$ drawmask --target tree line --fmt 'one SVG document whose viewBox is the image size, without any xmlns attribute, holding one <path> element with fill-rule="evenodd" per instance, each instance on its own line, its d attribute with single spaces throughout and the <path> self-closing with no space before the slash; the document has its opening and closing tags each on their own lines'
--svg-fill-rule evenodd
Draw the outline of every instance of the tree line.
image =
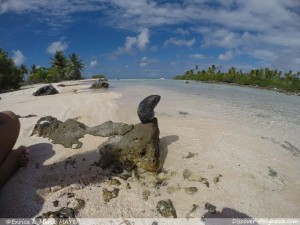
<svg viewBox="0 0 300 225">
<path fill-rule="evenodd" d="M 40 67 L 38 69 L 36 65 L 32 65 L 28 72 L 29 75 L 28 78 L 29 83 L 37 83 L 46 82 L 48 83 L 53 82 L 57 82 L 65 80 L 73 80 L 84 79 L 81 75 L 82 70 L 84 69 L 84 65 L 82 61 L 78 55 L 74 53 L 70 54 L 68 58 L 64 56 L 64 52 L 60 51 L 57 51 L 54 56 L 51 60 L 51 66 L 50 68 Z"/>
<path fill-rule="evenodd" d="M 12 89 L 18 89 L 20 86 L 24 78 L 25 71 L 26 69 L 24 65 L 19 67 L 17 67 L 12 59 L 8 57 L 8 53 L 4 51 L 0 48 L 0 92 Z"/>
<path fill-rule="evenodd" d="M 300 93 L 300 72 L 294 73 L 291 71 L 284 73 L 276 69 L 274 70 L 268 68 L 258 69 L 253 69 L 248 72 L 244 72 L 233 67 L 229 68 L 227 72 L 221 72 L 214 64 L 206 70 L 199 70 L 199 68 L 196 64 L 195 69 L 188 70 L 182 75 L 176 76 L 172 79 L 185 80 L 191 80 L 209 82 L 216 82 L 243 85 L 256 86 L 265 88 L 276 89 L 289 92 Z"/>
<path fill-rule="evenodd" d="M 51 67 L 49 68 L 32 65 L 31 68 L 28 68 L 23 64 L 19 66 L 15 65 L 13 59 L 9 58 L 8 53 L 0 48 L 0 92 L 1 92 L 13 89 L 18 89 L 24 83 L 25 79 L 25 74 L 27 74 L 28 78 L 27 82 L 31 84 L 34 83 L 43 83 L 58 82 L 64 80 L 74 80 L 83 79 L 81 73 L 84 68 L 84 64 L 80 58 L 77 54 L 73 53 L 66 57 L 62 51 L 57 51 L 54 56 L 51 60 Z"/>
</svg>

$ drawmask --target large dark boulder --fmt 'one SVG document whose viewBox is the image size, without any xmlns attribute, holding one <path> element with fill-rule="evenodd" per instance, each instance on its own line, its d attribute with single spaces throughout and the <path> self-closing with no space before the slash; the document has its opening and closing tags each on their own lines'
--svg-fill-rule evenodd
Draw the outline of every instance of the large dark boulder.
<svg viewBox="0 0 300 225">
<path fill-rule="evenodd" d="M 40 88 L 35 92 L 32 94 L 35 96 L 37 96 L 52 95 L 60 93 L 50 84 L 45 86 L 44 86 Z"/>
<path fill-rule="evenodd" d="M 92 89 L 107 88 L 109 87 L 109 83 L 107 81 L 99 79 L 100 80 L 95 81 L 91 86 Z"/>
<path fill-rule="evenodd" d="M 151 123 L 142 124 L 140 123 L 135 125 L 132 130 L 127 133 L 123 136 L 117 136 L 109 138 L 108 140 L 98 147 L 100 154 L 100 159 L 97 163 L 97 165 L 105 169 L 111 165 L 117 165 L 126 170 L 130 170 L 137 167 L 146 171 L 156 172 L 159 168 L 159 158 L 160 154 L 159 149 L 159 133 L 158 122 L 156 118 L 154 118 Z"/>
<path fill-rule="evenodd" d="M 159 95 L 150 95 L 141 101 L 138 107 L 137 112 L 139 118 L 142 123 L 147 123 L 151 122 L 155 115 L 154 110 L 154 109 L 159 102 L 161 98 Z"/>
<path fill-rule="evenodd" d="M 86 131 L 86 127 L 84 124 L 77 121 L 73 119 L 69 119 L 64 122 L 60 121 L 55 118 L 51 116 L 47 116 L 39 119 L 36 124 L 31 135 L 37 134 L 39 136 L 46 137 L 53 140 L 52 143 L 57 144 L 62 144 L 62 145 L 67 148 L 71 148 L 74 144 L 75 145 L 77 146 L 73 147 L 77 149 L 82 147 L 82 143 L 77 140 L 81 138 L 85 135 Z"/>
<path fill-rule="evenodd" d="M 123 135 L 133 129 L 133 125 L 131 125 L 124 123 L 113 123 L 112 121 L 108 121 L 104 123 L 94 127 L 91 127 L 87 128 L 87 132 L 85 133 L 90 134 L 96 136 L 108 137 L 116 135 Z"/>
</svg>

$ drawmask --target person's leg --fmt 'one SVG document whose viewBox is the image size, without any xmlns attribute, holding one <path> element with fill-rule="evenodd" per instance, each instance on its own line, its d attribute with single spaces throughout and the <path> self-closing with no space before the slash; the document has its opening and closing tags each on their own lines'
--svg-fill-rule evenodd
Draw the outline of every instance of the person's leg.
<svg viewBox="0 0 300 225">
<path fill-rule="evenodd" d="M 19 135 L 20 128 L 20 124 L 19 120 L 14 113 L 9 111 L 4 111 L 6 112 L 0 112 L 0 164 L 2 164 L 2 163 L 7 156 L 9 152 L 14 146 L 16 142 Z"/>
<path fill-rule="evenodd" d="M 12 151 L 12 149 L 16 142 L 19 134 L 20 128 L 20 123 L 16 115 L 12 112 L 7 111 L 5 112 L 0 112 L 0 187 L 4 185 L 13 172 L 19 168 L 19 167 L 26 166 L 28 159 L 27 154 L 28 156 L 28 150 L 26 147 L 22 146 Z"/>
<path fill-rule="evenodd" d="M 9 178 L 18 168 L 26 166 L 29 159 L 28 158 L 28 149 L 24 146 L 22 146 L 14 150 L 9 151 L 8 155 L 7 156 L 0 166 L 0 187 L 2 187 L 6 182 Z"/>
</svg>

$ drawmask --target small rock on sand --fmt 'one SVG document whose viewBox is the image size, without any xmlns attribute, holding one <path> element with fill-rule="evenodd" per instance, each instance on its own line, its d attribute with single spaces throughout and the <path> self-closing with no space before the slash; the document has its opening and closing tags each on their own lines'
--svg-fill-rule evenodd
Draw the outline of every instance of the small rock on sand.
<svg viewBox="0 0 300 225">
<path fill-rule="evenodd" d="M 174 217 L 172 218 L 177 218 L 176 210 L 175 209 L 171 200 L 169 199 L 167 200 L 160 200 L 157 204 L 156 208 L 158 213 L 160 213 L 163 217 L 167 218 Z"/>
<path fill-rule="evenodd" d="M 276 171 L 270 167 L 269 168 L 269 176 L 273 177 L 277 177 L 277 171 Z"/>
<path fill-rule="evenodd" d="M 169 186 L 167 189 L 167 193 L 171 194 L 177 191 L 180 191 L 181 189 L 181 187 L 177 186 Z"/>
<path fill-rule="evenodd" d="M 184 189 L 187 194 L 194 195 L 198 190 L 198 188 L 196 187 L 188 187 L 184 188 Z"/>
<path fill-rule="evenodd" d="M 192 171 L 188 169 L 185 169 L 183 172 L 183 178 L 186 179 L 192 175 Z"/>
<path fill-rule="evenodd" d="M 205 209 L 208 210 L 209 213 L 215 214 L 216 212 L 216 206 L 213 205 L 209 203 L 206 203 L 205 205 Z"/>
<path fill-rule="evenodd" d="M 213 177 L 213 183 L 216 184 L 220 181 L 219 177 L 215 177 L 214 179 Z"/>
<path fill-rule="evenodd" d="M 144 190 L 142 194 L 144 200 L 148 200 L 149 197 L 151 193 L 149 190 Z"/>
<path fill-rule="evenodd" d="M 109 189 L 103 188 L 103 192 L 102 195 L 105 202 L 109 202 L 112 199 L 118 197 L 119 189 L 117 188 L 115 188 L 111 191 L 107 190 Z"/>
</svg>

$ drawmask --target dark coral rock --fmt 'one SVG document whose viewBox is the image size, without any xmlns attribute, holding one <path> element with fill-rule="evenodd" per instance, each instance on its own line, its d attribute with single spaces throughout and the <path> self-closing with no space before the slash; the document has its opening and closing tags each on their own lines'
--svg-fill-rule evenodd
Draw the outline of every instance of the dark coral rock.
<svg viewBox="0 0 300 225">
<path fill-rule="evenodd" d="M 118 176 L 120 177 L 120 178 L 124 180 L 128 180 L 128 178 L 132 177 L 132 173 L 124 173 Z"/>
<path fill-rule="evenodd" d="M 184 188 L 184 189 L 187 194 L 194 195 L 198 190 L 198 188 L 196 187 L 188 187 Z"/>
<path fill-rule="evenodd" d="M 216 184 L 220 181 L 220 178 L 218 177 L 214 177 L 213 179 L 213 183 Z"/>
<path fill-rule="evenodd" d="M 204 184 L 209 188 L 209 183 L 206 178 L 203 178 L 200 182 Z"/>
<path fill-rule="evenodd" d="M 64 122 L 60 121 L 55 118 L 51 116 L 46 116 L 38 120 L 36 125 L 35 126 L 31 135 L 35 134 L 42 137 L 49 138 L 53 140 L 52 143 L 57 144 L 61 144 L 65 147 L 67 148 L 71 148 L 73 144 L 77 144 L 76 149 L 81 148 L 82 144 L 82 143 L 77 140 L 81 138 L 85 135 L 86 131 L 86 126 L 83 124 L 73 119 L 69 119 Z"/>
<path fill-rule="evenodd" d="M 154 110 L 154 109 L 159 102 L 161 98 L 159 95 L 150 95 L 141 101 L 138 107 L 137 112 L 139 118 L 142 123 L 147 123 L 151 122 L 155 115 Z"/>
<path fill-rule="evenodd" d="M 108 121 L 104 123 L 94 127 L 91 127 L 87 128 L 87 134 L 90 134 L 96 136 L 109 137 L 115 135 L 123 135 L 133 129 L 133 125 L 131 125 L 124 123 L 113 123 L 112 121 Z"/>
<path fill-rule="evenodd" d="M 103 88 L 107 88 L 109 87 L 109 83 L 106 81 L 100 79 L 96 81 L 91 85 L 91 87 L 89 88 L 96 89 Z"/>
<path fill-rule="evenodd" d="M 169 186 L 167 189 L 167 193 L 171 194 L 177 191 L 180 191 L 181 189 L 181 187 L 177 186 Z"/>
<path fill-rule="evenodd" d="M 205 205 L 205 209 L 207 209 L 209 213 L 215 214 L 216 212 L 216 206 L 213 205 L 209 203 L 206 203 Z"/>
<path fill-rule="evenodd" d="M 110 185 L 114 185 L 118 186 L 122 184 L 121 183 L 118 179 L 112 179 L 108 181 L 109 186 Z"/>
<path fill-rule="evenodd" d="M 186 179 L 190 177 L 192 175 L 192 171 L 188 169 L 185 169 L 183 172 L 183 178 Z"/>
<path fill-rule="evenodd" d="M 198 154 L 196 153 L 188 152 L 188 155 L 184 158 L 188 158 L 186 159 L 190 158 L 194 157 L 194 156 Z"/>
<path fill-rule="evenodd" d="M 58 207 L 59 203 L 59 202 L 60 201 L 56 200 L 52 202 L 54 207 Z"/>
<path fill-rule="evenodd" d="M 45 86 L 44 86 L 40 88 L 35 92 L 32 94 L 35 96 L 37 96 L 52 95 L 60 93 L 50 84 Z"/>
<path fill-rule="evenodd" d="M 75 210 L 71 208 L 65 207 L 61 208 L 60 210 L 52 212 L 53 211 L 46 212 L 48 213 L 43 213 L 42 216 L 37 217 L 36 219 L 40 219 L 55 218 L 75 218 Z"/>
<path fill-rule="evenodd" d="M 144 200 L 148 200 L 149 197 L 151 193 L 149 190 L 144 190 L 142 194 L 142 196 Z"/>
<path fill-rule="evenodd" d="M 277 171 L 276 171 L 270 167 L 269 168 L 269 176 L 273 177 L 277 177 Z"/>
<path fill-rule="evenodd" d="M 160 213 L 163 217 L 168 218 L 170 217 L 177 218 L 176 210 L 175 209 L 171 200 L 169 199 L 167 200 L 162 200 L 158 202 L 156 208 L 158 213 Z"/>
<path fill-rule="evenodd" d="M 103 192 L 102 195 L 105 202 L 109 202 L 111 199 L 116 198 L 118 197 L 119 189 L 117 188 L 115 188 L 111 191 L 107 190 L 109 189 L 103 188 Z"/>
<path fill-rule="evenodd" d="M 147 171 L 157 172 L 159 165 L 159 131 L 157 119 L 155 118 L 151 123 L 143 124 L 140 123 L 134 126 L 134 128 L 123 136 L 119 137 L 112 137 L 101 145 L 98 148 L 100 152 L 100 159 L 97 164 L 99 166 L 104 169 L 108 167 L 112 164 L 119 164 L 125 169 L 130 169 L 134 168 L 133 164 L 137 167 Z"/>
<path fill-rule="evenodd" d="M 86 203 L 85 202 L 83 199 L 77 199 L 76 197 L 77 205 L 75 208 L 76 210 L 80 210 L 80 209 L 84 208 Z"/>
</svg>

